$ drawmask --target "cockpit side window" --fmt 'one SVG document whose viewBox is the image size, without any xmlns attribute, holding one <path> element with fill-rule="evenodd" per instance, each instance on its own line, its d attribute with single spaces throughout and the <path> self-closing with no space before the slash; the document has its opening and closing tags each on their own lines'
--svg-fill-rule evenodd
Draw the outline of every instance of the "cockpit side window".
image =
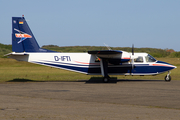
<svg viewBox="0 0 180 120">
<path fill-rule="evenodd" d="M 143 62 L 143 57 L 141 56 L 137 57 L 139 58 L 134 59 L 134 62 Z"/>
<path fill-rule="evenodd" d="M 155 58 L 148 54 L 145 58 L 146 60 L 146 62 L 155 62 L 157 60 Z"/>
</svg>

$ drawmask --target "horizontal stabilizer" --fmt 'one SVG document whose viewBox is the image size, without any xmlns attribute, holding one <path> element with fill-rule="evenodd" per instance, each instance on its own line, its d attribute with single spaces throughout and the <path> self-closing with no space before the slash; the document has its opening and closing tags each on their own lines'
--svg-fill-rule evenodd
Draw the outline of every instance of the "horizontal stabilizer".
<svg viewBox="0 0 180 120">
<path fill-rule="evenodd" d="M 3 56 L 12 56 L 12 55 L 16 56 L 20 56 L 29 55 L 26 53 L 18 53 L 12 52 Z"/>
</svg>

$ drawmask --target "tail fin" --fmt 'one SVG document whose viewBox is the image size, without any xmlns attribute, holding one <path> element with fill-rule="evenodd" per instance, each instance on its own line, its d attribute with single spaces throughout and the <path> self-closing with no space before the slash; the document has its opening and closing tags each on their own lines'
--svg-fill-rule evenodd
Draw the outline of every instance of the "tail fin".
<svg viewBox="0 0 180 120">
<path fill-rule="evenodd" d="M 12 17 L 12 51 L 15 52 L 55 52 L 53 51 L 48 50 L 44 49 L 41 49 L 38 44 L 28 25 L 24 17 Z"/>
</svg>

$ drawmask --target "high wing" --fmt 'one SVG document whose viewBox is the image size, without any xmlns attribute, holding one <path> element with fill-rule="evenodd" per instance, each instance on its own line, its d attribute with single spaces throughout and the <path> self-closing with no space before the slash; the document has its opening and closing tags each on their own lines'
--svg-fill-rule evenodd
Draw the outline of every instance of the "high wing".
<svg viewBox="0 0 180 120">
<path fill-rule="evenodd" d="M 127 62 L 130 60 L 130 56 L 128 52 L 117 50 L 97 50 L 99 51 L 95 50 L 97 51 L 88 51 L 88 54 L 91 54 L 96 56 L 102 59 L 108 59 L 109 61 L 109 63 L 115 64 L 119 63 L 118 64 L 120 63 Z"/>
<path fill-rule="evenodd" d="M 113 58 L 118 56 L 116 55 L 121 55 L 122 53 L 122 51 L 114 50 L 102 50 L 98 51 L 88 51 L 88 54 L 93 54 L 97 56 L 97 57 L 104 58 Z"/>
<path fill-rule="evenodd" d="M 110 63 L 116 65 L 120 64 L 121 63 L 128 62 L 130 60 L 130 56 L 129 53 L 123 51 L 117 50 L 100 50 L 98 51 L 88 51 L 88 54 L 94 55 L 99 58 L 100 58 L 101 73 L 104 78 L 104 82 L 108 82 L 109 81 L 108 70 L 108 63 Z"/>
<path fill-rule="evenodd" d="M 123 52 L 119 50 L 96 50 L 94 51 L 88 51 L 89 54 L 119 54 Z"/>
</svg>

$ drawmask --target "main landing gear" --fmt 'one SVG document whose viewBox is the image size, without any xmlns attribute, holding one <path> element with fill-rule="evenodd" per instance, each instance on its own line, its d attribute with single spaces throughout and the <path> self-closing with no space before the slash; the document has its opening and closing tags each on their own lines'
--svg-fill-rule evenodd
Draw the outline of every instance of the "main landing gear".
<svg viewBox="0 0 180 120">
<path fill-rule="evenodd" d="M 165 81 L 168 82 L 172 81 L 171 80 L 170 71 L 168 71 L 168 73 L 165 77 Z"/>
<path fill-rule="evenodd" d="M 104 83 L 108 83 L 110 79 L 110 77 L 108 76 L 104 77 L 103 76 L 103 81 Z"/>
</svg>

